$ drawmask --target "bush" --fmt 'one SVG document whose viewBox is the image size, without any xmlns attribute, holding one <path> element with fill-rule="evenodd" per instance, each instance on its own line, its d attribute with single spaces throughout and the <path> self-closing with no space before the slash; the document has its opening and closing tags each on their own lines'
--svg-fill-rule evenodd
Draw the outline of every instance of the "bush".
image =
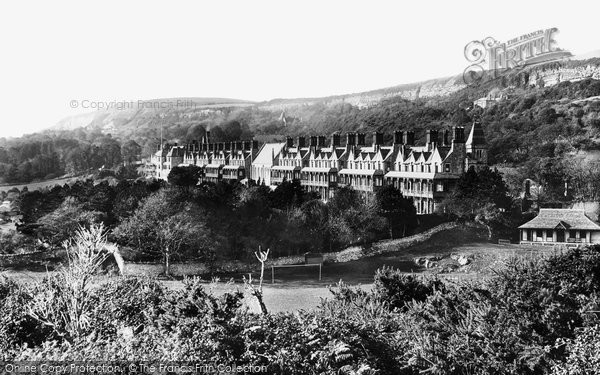
<svg viewBox="0 0 600 375">
<path fill-rule="evenodd" d="M 420 280 L 416 277 L 388 267 L 384 267 L 377 270 L 374 280 L 374 287 L 375 295 L 381 300 L 387 303 L 393 308 L 402 308 L 407 303 L 411 301 L 423 301 L 437 290 L 444 290 L 444 283 L 438 279 L 432 279 Z"/>
</svg>

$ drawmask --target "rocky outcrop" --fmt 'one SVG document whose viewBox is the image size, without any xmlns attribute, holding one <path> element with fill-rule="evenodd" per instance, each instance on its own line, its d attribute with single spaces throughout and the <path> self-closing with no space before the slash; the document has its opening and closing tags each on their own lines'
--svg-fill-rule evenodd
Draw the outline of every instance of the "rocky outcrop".
<svg viewBox="0 0 600 375">
<path fill-rule="evenodd" d="M 587 66 L 571 67 L 564 67 L 542 68 L 534 70 L 529 76 L 528 85 L 532 86 L 547 87 L 552 86 L 565 81 L 574 82 L 589 78 L 600 80 L 600 66 L 592 65 L 585 65 Z"/>
</svg>

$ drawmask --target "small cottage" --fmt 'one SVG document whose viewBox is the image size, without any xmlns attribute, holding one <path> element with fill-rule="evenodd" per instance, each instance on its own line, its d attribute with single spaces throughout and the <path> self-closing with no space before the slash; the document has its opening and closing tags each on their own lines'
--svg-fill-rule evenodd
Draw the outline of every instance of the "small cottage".
<svg viewBox="0 0 600 375">
<path fill-rule="evenodd" d="M 600 243 L 600 225 L 592 220 L 585 214 L 584 210 L 570 209 L 547 209 L 541 208 L 538 214 L 535 218 L 519 227 L 521 244 L 581 244 Z"/>
</svg>

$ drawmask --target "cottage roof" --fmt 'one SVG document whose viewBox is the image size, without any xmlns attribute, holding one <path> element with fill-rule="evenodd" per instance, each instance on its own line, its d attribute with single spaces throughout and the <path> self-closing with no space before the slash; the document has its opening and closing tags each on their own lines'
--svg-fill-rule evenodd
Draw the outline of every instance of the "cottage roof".
<svg viewBox="0 0 600 375">
<path fill-rule="evenodd" d="M 568 209 L 547 209 L 541 208 L 539 214 L 535 218 L 519 227 L 521 229 L 555 229 L 592 230 L 600 230 L 600 225 L 599 225 L 586 216 L 584 210 Z"/>
</svg>

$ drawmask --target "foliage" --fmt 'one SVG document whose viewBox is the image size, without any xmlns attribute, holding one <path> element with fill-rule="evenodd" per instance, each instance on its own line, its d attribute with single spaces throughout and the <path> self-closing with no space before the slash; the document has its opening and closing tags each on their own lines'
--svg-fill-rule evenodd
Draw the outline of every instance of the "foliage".
<svg viewBox="0 0 600 375">
<path fill-rule="evenodd" d="M 399 233 L 403 236 L 415 226 L 417 222 L 416 208 L 411 198 L 403 197 L 400 190 L 391 185 L 385 185 L 376 191 L 375 198 L 378 212 L 381 216 L 385 217 L 388 222 L 390 237 L 392 240 L 394 237 L 394 233 Z"/>
<path fill-rule="evenodd" d="M 554 366 L 552 374 L 556 375 L 579 374 L 592 374 L 597 372 L 600 367 L 600 324 L 594 325 L 578 329 L 574 339 L 564 340 L 567 347 L 568 354 L 566 358 L 563 362 L 558 363 Z"/>
<path fill-rule="evenodd" d="M 105 227 L 101 226 L 92 226 L 88 229 L 79 229 L 75 234 L 74 238 L 65 244 L 68 256 L 68 265 L 62 268 L 58 274 L 48 277 L 34 287 L 31 293 L 31 303 L 28 308 L 28 314 L 44 326 L 50 328 L 56 336 L 71 340 L 81 337 L 92 329 L 90 316 L 93 308 L 90 290 L 92 278 L 100 269 L 105 260 L 111 255 L 106 249 Z"/>
<path fill-rule="evenodd" d="M 171 193 L 175 195 L 178 193 L 171 190 L 161 190 L 145 199 L 139 208 L 135 211 L 133 215 L 125 220 L 113 231 L 113 235 L 123 244 L 134 245 L 140 251 L 162 254 L 165 265 L 165 274 L 169 275 L 170 258 L 184 251 L 195 251 L 197 255 L 203 255 L 207 247 L 208 239 L 208 230 L 201 218 L 201 214 L 198 207 L 190 203 L 181 203 L 174 199 Z"/>
<path fill-rule="evenodd" d="M 27 311 L 51 291 L 58 301 L 70 292 L 49 281 L 31 288 L 4 281 L 0 283 L 0 341 L 6 360 L 112 360 L 201 361 L 208 364 L 231 363 L 246 366 L 266 366 L 266 373 L 295 374 L 317 373 L 378 374 L 542 374 L 593 373 L 598 365 L 598 317 L 589 310 L 598 311 L 600 252 L 596 247 L 570 251 L 534 261 L 511 261 L 504 270 L 487 282 L 455 284 L 433 279 L 420 280 L 388 268 L 377 271 L 373 290 L 355 289 L 340 283 L 337 288 L 332 288 L 333 298 L 323 301 L 316 310 L 274 314 L 252 314 L 242 307 L 243 294 L 236 292 L 216 296 L 198 279 L 184 279 L 184 288 L 177 290 L 165 288 L 154 280 L 128 277 L 110 281 L 88 291 L 91 309 L 85 310 L 89 325 L 82 335 L 67 339 L 28 319 Z"/>
<path fill-rule="evenodd" d="M 84 209 L 82 204 L 78 204 L 74 198 L 68 198 L 55 210 L 40 218 L 37 223 L 41 225 L 39 233 L 45 240 L 51 243 L 55 246 L 61 245 L 66 240 L 80 227 L 102 222 L 102 213 L 95 211 L 88 211 Z"/>
<path fill-rule="evenodd" d="M 438 211 L 450 213 L 463 220 L 473 220 L 487 227 L 489 239 L 506 228 L 515 228 L 514 221 L 520 219 L 512 214 L 519 216 L 518 211 L 514 211 L 512 199 L 509 195 L 508 188 L 501 175 L 498 171 L 485 167 L 477 172 L 473 167 L 461 175 L 456 184 L 456 188 L 446 197 L 438 207 Z"/>
<path fill-rule="evenodd" d="M 187 166 L 177 166 L 171 169 L 167 178 L 169 183 L 170 184 L 175 186 L 184 187 L 189 187 L 197 185 L 202 173 L 202 169 L 200 167 L 193 165 Z"/>
</svg>

